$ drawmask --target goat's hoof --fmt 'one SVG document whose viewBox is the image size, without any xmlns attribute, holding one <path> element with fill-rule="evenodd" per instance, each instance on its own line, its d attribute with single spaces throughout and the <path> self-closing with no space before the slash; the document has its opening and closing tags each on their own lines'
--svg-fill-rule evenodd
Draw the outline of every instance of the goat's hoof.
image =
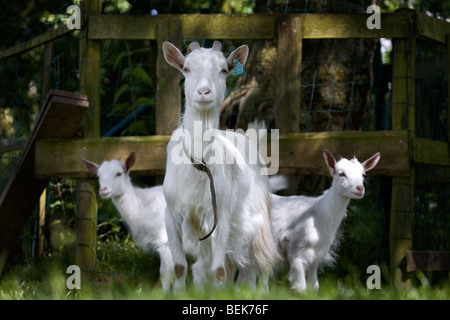
<svg viewBox="0 0 450 320">
<path fill-rule="evenodd" d="M 219 267 L 215 270 L 215 274 L 218 281 L 223 282 L 225 281 L 225 269 L 223 267 Z"/>
<path fill-rule="evenodd" d="M 175 274 L 178 279 L 181 279 L 183 277 L 184 273 L 184 271 L 185 267 L 182 265 L 176 264 L 175 267 Z"/>
</svg>

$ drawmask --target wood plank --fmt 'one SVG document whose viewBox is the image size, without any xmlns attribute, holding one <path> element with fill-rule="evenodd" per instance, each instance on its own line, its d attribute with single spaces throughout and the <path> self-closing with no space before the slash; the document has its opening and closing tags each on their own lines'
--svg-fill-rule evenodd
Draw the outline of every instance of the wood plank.
<svg viewBox="0 0 450 320">
<path fill-rule="evenodd" d="M 394 176 L 409 175 L 409 154 L 408 135 L 406 131 L 357 132 L 352 130 L 342 132 L 300 133 L 281 136 L 279 142 L 280 172 L 299 172 L 329 175 L 322 157 L 322 151 L 325 147 L 334 153 L 346 157 L 351 157 L 355 155 L 361 160 L 365 160 L 377 152 L 381 152 L 381 160 L 371 174 Z M 80 159 L 84 157 L 98 163 L 120 157 L 124 158 L 132 151 L 137 152 L 137 159 L 132 174 L 141 175 L 164 174 L 166 162 L 166 146 L 171 136 L 148 136 L 146 137 L 119 137 L 39 141 L 36 145 L 36 152 L 35 173 L 37 178 L 50 178 L 67 177 L 78 178 L 93 177 L 93 175 L 83 168 Z"/>
<path fill-rule="evenodd" d="M 370 132 L 344 131 L 339 132 L 304 133 L 285 135 L 280 137 L 280 168 L 284 169 L 288 168 L 293 169 L 297 172 L 315 174 L 329 175 L 328 171 L 323 161 L 322 150 L 326 148 L 334 154 L 338 154 L 343 157 L 350 158 L 356 155 L 358 159 L 362 161 L 368 158 L 377 152 L 381 152 L 381 158 L 378 164 L 370 173 L 372 174 L 392 176 L 404 176 L 409 174 L 409 150 L 408 135 L 406 131 L 388 131 Z"/>
<path fill-rule="evenodd" d="M 381 24 L 381 29 L 368 29 L 366 23 L 371 14 L 343 14 L 331 13 L 321 14 L 312 13 L 302 14 L 302 18 L 304 27 L 303 36 L 304 39 L 322 39 L 331 38 L 335 39 L 358 38 L 403 38 L 409 36 L 409 27 L 413 20 L 414 11 L 405 11 L 401 12 L 381 14 L 380 18 Z"/>
<path fill-rule="evenodd" d="M 394 52 L 392 96 L 392 115 L 393 129 L 407 129 L 415 131 L 415 58 L 416 40 L 412 37 L 408 39 L 396 39 L 394 42 Z"/>
<path fill-rule="evenodd" d="M 446 44 L 446 37 L 450 32 L 450 23 L 443 20 L 431 17 L 423 13 L 417 13 L 417 34 L 420 36 L 431 39 Z"/>
<path fill-rule="evenodd" d="M 450 271 L 450 252 L 440 251 L 412 251 L 408 250 L 405 255 L 407 264 L 406 268 L 407 272 L 418 271 Z"/>
<path fill-rule="evenodd" d="M 84 137 L 100 137 L 100 117 L 101 113 L 100 102 L 100 66 L 101 60 L 100 41 L 88 39 L 89 27 L 81 30 L 79 43 L 80 84 L 81 92 L 86 94 L 89 100 L 90 107 L 85 117 L 83 125 L 83 133 Z M 82 271 L 84 276 L 92 275 L 95 270 L 96 260 L 96 247 L 97 243 L 96 239 L 97 225 L 97 204 L 96 191 L 93 186 L 97 182 L 94 180 L 88 180 L 82 179 L 77 181 L 77 205 L 76 228 L 77 233 L 76 262 Z M 81 13 L 85 24 L 89 25 L 88 19 L 93 14 L 102 12 L 102 0 L 86 0 L 81 3 Z"/>
<path fill-rule="evenodd" d="M 430 164 L 435 165 L 450 166 L 450 150 L 449 143 L 444 141 L 435 141 L 424 138 L 415 137 L 412 139 L 413 159 L 413 163 Z"/>
<path fill-rule="evenodd" d="M 274 36 L 274 23 L 277 18 L 273 15 L 235 15 L 213 14 L 209 15 L 199 14 L 185 14 L 175 15 L 165 14 L 154 16 L 120 15 L 92 15 L 89 22 L 89 38 L 98 40 L 109 39 L 129 39 L 133 40 L 158 39 L 158 24 L 162 21 L 169 22 L 175 20 L 180 21 L 183 30 L 182 39 L 272 39 Z"/>
<path fill-rule="evenodd" d="M 447 51 L 446 49 L 447 59 L 446 58 L 447 66 L 447 71 L 446 69 L 447 75 L 447 115 L 450 115 L 450 83 L 449 79 L 450 71 L 450 35 L 449 33 L 446 37 L 446 45 Z M 448 132 L 447 131 L 448 137 L 447 139 L 450 143 L 450 116 L 447 116 Z"/>
<path fill-rule="evenodd" d="M 157 26 L 160 19 L 158 16 L 139 15 L 127 15 L 91 14 L 89 20 L 89 39 L 94 40 L 114 39 L 123 40 L 132 40 L 153 39 L 157 39 Z M 171 19 L 169 14 L 167 19 Z"/>
<path fill-rule="evenodd" d="M 236 14 L 232 15 L 224 14 L 214 14 L 210 15 L 198 14 L 181 15 L 181 20 L 184 39 L 271 39 L 275 37 L 274 29 L 277 17 L 269 14 L 255 15 L 248 15 Z"/>
<path fill-rule="evenodd" d="M 389 242 L 390 246 L 390 272 L 394 285 L 402 287 L 407 287 L 411 285 L 411 281 L 405 278 L 403 273 L 402 264 L 406 252 L 412 248 L 412 224 L 414 204 L 414 167 L 411 167 L 411 173 L 409 177 L 394 177 L 392 184 L 390 227 L 390 238 Z"/>
<path fill-rule="evenodd" d="M 398 286 L 409 287 L 412 281 L 404 279 L 403 271 L 400 267 L 407 250 L 411 250 L 412 246 L 412 224 L 414 205 L 414 193 L 415 171 L 412 165 L 408 177 L 394 176 L 392 182 L 391 206 L 390 227 L 390 270 L 393 283 Z M 416 76 L 415 71 L 415 54 L 416 46 L 415 29 L 411 29 L 411 33 L 407 38 L 401 39 L 395 39 L 394 46 L 392 108 L 392 128 L 395 130 L 409 130 L 411 137 L 415 137 L 415 80 Z M 411 149 L 410 157 L 413 157 Z"/>
<path fill-rule="evenodd" d="M 155 111 L 156 135 L 170 135 L 176 128 L 179 122 L 182 100 L 180 86 L 181 72 L 168 64 L 165 60 L 162 48 L 164 41 L 169 41 L 178 48 L 182 48 L 181 27 L 180 20 L 169 20 L 159 21 L 158 28 L 158 51 L 156 69 L 158 82 L 157 80 L 156 107 Z"/>
<path fill-rule="evenodd" d="M 146 137 L 117 137 L 62 140 L 53 140 L 39 141 L 36 146 L 36 178 L 63 177 L 80 178 L 95 177 L 81 165 L 81 156 L 99 164 L 104 161 L 122 157 L 124 160 L 132 150 L 137 153 L 137 159 L 132 171 L 132 175 L 142 175 L 161 174 L 165 172 L 166 154 L 166 148 L 171 136 L 150 136 Z"/>
<path fill-rule="evenodd" d="M 65 92 L 57 90 L 51 90 L 41 111 L 38 116 L 36 123 L 26 146 L 13 172 L 0 197 L 0 250 L 5 247 L 10 247 L 15 244 L 22 230 L 24 224 L 32 212 L 36 205 L 42 192 L 47 184 L 47 180 L 36 180 L 34 167 L 35 161 L 35 148 L 36 140 L 56 137 L 61 138 L 72 137 L 78 128 L 80 122 L 88 107 L 87 97 L 83 95 L 65 94 Z"/>
<path fill-rule="evenodd" d="M 275 35 L 275 25 L 278 14 L 246 15 L 231 15 L 217 14 L 205 15 L 201 14 L 163 15 L 152 16 L 144 15 L 121 15 L 91 14 L 89 24 L 89 38 L 93 40 L 116 39 L 142 40 L 149 39 L 157 39 L 157 26 L 159 21 L 171 19 L 181 19 L 184 39 L 273 39 Z M 408 37 L 412 17 L 415 13 L 408 11 L 381 14 L 381 29 L 370 30 L 365 26 L 369 14 L 335 14 L 331 13 L 323 14 L 294 14 L 303 16 L 304 26 L 303 39 L 344 38 L 401 38 Z M 423 14 L 418 14 L 417 27 L 419 35 L 445 43 L 445 35 L 449 33 L 449 23 Z M 0 51 L 0 60 L 29 50 L 65 35 L 73 31 L 66 28 L 61 28 L 56 30 L 49 31 L 21 44 Z"/>
<path fill-rule="evenodd" d="M 252 15 L 232 14 L 192 14 L 145 16 L 137 15 L 91 15 L 89 23 L 89 38 L 98 40 L 109 39 L 131 39 L 135 40 L 154 39 L 158 37 L 157 28 L 159 21 L 166 21 L 175 19 L 181 22 L 183 32 L 182 39 L 273 39 L 276 35 L 276 22 L 279 17 L 301 17 L 304 23 L 302 33 L 304 39 L 347 38 L 403 38 L 409 35 L 410 25 L 413 21 L 414 11 L 381 14 L 381 29 L 369 30 L 365 24 L 370 14 L 337 14 L 333 13 L 285 14 L 256 14 Z"/>
<path fill-rule="evenodd" d="M 276 80 L 275 109 L 275 119 L 276 127 L 279 128 L 281 134 L 293 133 L 299 131 L 300 121 L 299 114 L 301 95 L 302 46 L 302 23 L 301 16 L 285 15 L 287 16 L 280 16 L 277 22 L 277 67 Z"/>
<path fill-rule="evenodd" d="M 87 137 L 100 137 L 100 117 L 101 113 L 100 104 L 100 61 L 101 63 L 100 41 L 92 40 L 87 39 L 87 31 L 83 29 L 80 36 L 79 47 L 80 81 L 80 91 L 88 97 L 90 107 L 84 121 L 83 128 L 84 126 L 84 135 Z"/>
</svg>

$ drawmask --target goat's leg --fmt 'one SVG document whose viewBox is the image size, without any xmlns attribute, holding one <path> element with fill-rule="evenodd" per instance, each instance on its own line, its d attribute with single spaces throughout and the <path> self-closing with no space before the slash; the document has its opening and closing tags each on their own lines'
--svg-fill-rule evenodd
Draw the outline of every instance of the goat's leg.
<svg viewBox="0 0 450 320">
<path fill-rule="evenodd" d="M 174 267 L 172 255 L 168 244 L 165 244 L 157 249 L 157 251 L 160 257 L 160 278 L 163 290 L 167 293 L 170 289 L 170 286 L 174 276 Z"/>
<path fill-rule="evenodd" d="M 215 277 L 215 284 L 224 285 L 227 279 L 227 276 L 225 266 L 226 252 L 228 240 L 229 232 L 229 221 L 223 221 L 220 217 L 215 232 L 217 234 L 213 237 L 211 237 L 211 247 L 212 257 L 211 270 Z"/>
<path fill-rule="evenodd" d="M 225 266 L 226 270 L 226 275 L 227 283 L 229 284 L 233 284 L 236 270 L 236 268 L 232 259 L 228 253 L 226 256 Z"/>
<path fill-rule="evenodd" d="M 264 271 L 260 273 L 258 281 L 259 286 L 263 286 L 261 287 L 264 288 L 267 293 L 269 293 L 269 276 L 270 272 L 268 271 Z"/>
<path fill-rule="evenodd" d="M 192 265 L 193 281 L 195 285 L 201 287 L 206 281 L 209 275 L 209 268 L 207 267 L 211 265 L 211 245 L 209 240 L 205 240 L 200 242 L 199 252 L 198 253 L 196 262 Z"/>
<path fill-rule="evenodd" d="M 299 292 L 305 291 L 307 287 L 306 283 L 305 274 L 305 270 L 303 260 L 299 257 L 295 257 L 290 263 L 290 269 L 289 280 L 291 284 L 291 288 Z"/>
<path fill-rule="evenodd" d="M 316 262 L 312 264 L 311 264 L 307 271 L 306 272 L 306 277 L 307 283 L 308 283 L 313 286 L 314 289 L 317 290 L 319 289 L 319 283 L 317 277 L 317 273 L 318 263 Z"/>
<path fill-rule="evenodd" d="M 245 267 L 243 267 L 239 268 L 239 273 L 237 281 L 237 283 L 241 285 L 244 284 L 248 285 L 250 288 L 255 289 L 256 287 L 257 277 L 257 273 L 255 269 L 249 266 Z"/>
<path fill-rule="evenodd" d="M 183 219 L 182 215 L 172 210 L 167 206 L 165 212 L 166 226 L 168 237 L 168 242 L 172 255 L 174 266 L 175 277 L 174 286 L 175 291 L 179 289 L 183 290 L 185 289 L 185 285 L 188 267 L 187 262 L 183 248 L 182 231 L 181 225 Z"/>
</svg>

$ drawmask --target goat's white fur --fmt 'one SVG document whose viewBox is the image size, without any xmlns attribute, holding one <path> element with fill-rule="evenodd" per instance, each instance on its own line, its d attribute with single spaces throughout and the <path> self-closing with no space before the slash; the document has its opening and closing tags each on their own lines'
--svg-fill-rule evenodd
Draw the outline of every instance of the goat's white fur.
<svg viewBox="0 0 450 320">
<path fill-rule="evenodd" d="M 247 154 L 241 154 L 235 146 L 236 141 L 244 141 L 251 148 L 249 141 L 244 135 L 216 130 L 213 140 L 209 146 L 218 143 L 221 147 L 225 146 L 227 155 L 240 160 L 230 164 L 207 164 L 213 176 L 217 198 L 218 220 L 217 226 L 211 237 L 200 242 L 197 260 L 193 266 L 193 279 L 195 284 L 202 284 L 211 274 L 215 284 L 223 284 L 231 275 L 224 271 L 225 257 L 229 257 L 239 270 L 239 281 L 247 281 L 255 283 L 258 272 L 269 272 L 277 257 L 276 243 L 271 232 L 269 212 L 268 178 L 260 175 L 260 165 L 247 165 Z M 213 149 L 200 148 L 200 153 L 191 147 L 192 141 L 185 141 L 183 132 L 189 131 L 189 137 L 194 137 L 193 132 L 194 122 L 201 121 L 203 130 L 218 129 L 220 108 L 224 98 L 226 86 L 226 77 L 232 72 L 235 58 L 244 64 L 248 54 L 248 46 L 242 46 L 233 51 L 226 60 L 220 49 L 222 44 L 216 41 L 211 49 L 201 48 L 197 42 L 191 43 L 186 57 L 174 46 L 168 42 L 163 43 L 163 52 L 167 62 L 182 72 L 185 78 L 185 94 L 186 100 L 185 111 L 179 127 L 171 136 L 181 137 L 183 151 L 187 157 L 202 163 L 208 156 L 208 151 Z M 187 230 L 189 239 L 196 241 L 210 231 L 213 225 L 213 214 L 209 181 L 206 174 L 194 168 L 192 164 L 175 164 L 171 159 L 172 150 L 180 141 L 170 140 L 167 149 L 166 173 L 163 186 L 167 203 L 166 214 L 166 224 L 170 246 L 175 264 L 175 288 L 184 288 L 187 269 L 187 263 L 182 245 L 184 235 L 182 230 Z"/>
<path fill-rule="evenodd" d="M 293 289 L 300 291 L 306 290 L 308 283 L 317 289 L 319 285 L 317 278 L 317 269 L 323 264 L 330 264 L 334 262 L 333 244 L 337 245 L 336 240 L 336 233 L 342 220 L 346 215 L 346 209 L 351 199 L 361 199 L 364 195 L 364 175 L 376 165 L 381 157 L 379 152 L 361 164 L 355 157 L 350 160 L 343 158 L 337 161 L 329 151 L 324 150 L 323 155 L 328 168 L 333 179 L 332 186 L 319 197 L 295 196 L 286 196 L 271 195 L 271 224 L 281 253 L 290 266 L 289 280 Z"/>
<path fill-rule="evenodd" d="M 160 260 L 160 277 L 163 290 L 168 291 L 173 280 L 173 264 L 172 255 L 167 242 L 167 234 L 165 226 L 165 212 L 166 202 L 163 193 L 163 186 L 157 186 L 150 188 L 141 188 L 133 186 L 129 174 L 130 170 L 135 162 L 135 154 L 133 151 L 123 164 L 118 158 L 110 161 L 105 161 L 100 165 L 88 160 L 82 158 L 82 162 L 84 167 L 98 176 L 99 180 L 99 193 L 102 198 L 111 200 L 124 220 L 137 246 L 147 252 L 155 251 L 159 254 Z"/>
</svg>

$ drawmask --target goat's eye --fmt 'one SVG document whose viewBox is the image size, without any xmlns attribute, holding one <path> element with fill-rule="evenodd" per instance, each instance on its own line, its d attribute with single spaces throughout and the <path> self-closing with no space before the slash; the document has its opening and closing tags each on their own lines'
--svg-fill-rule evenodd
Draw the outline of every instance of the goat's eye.
<svg viewBox="0 0 450 320">
<path fill-rule="evenodd" d="M 343 172 L 342 172 L 338 174 L 340 175 L 338 176 L 342 177 L 346 177 L 346 174 Z"/>
<path fill-rule="evenodd" d="M 123 174 L 121 172 L 117 172 L 115 176 L 115 177 L 119 177 Z"/>
<path fill-rule="evenodd" d="M 190 69 L 186 67 L 185 67 L 181 70 L 185 73 L 189 73 L 190 71 Z"/>
<path fill-rule="evenodd" d="M 225 68 L 221 70 L 221 73 L 225 75 L 229 74 L 228 73 L 228 69 L 225 69 Z"/>
</svg>

